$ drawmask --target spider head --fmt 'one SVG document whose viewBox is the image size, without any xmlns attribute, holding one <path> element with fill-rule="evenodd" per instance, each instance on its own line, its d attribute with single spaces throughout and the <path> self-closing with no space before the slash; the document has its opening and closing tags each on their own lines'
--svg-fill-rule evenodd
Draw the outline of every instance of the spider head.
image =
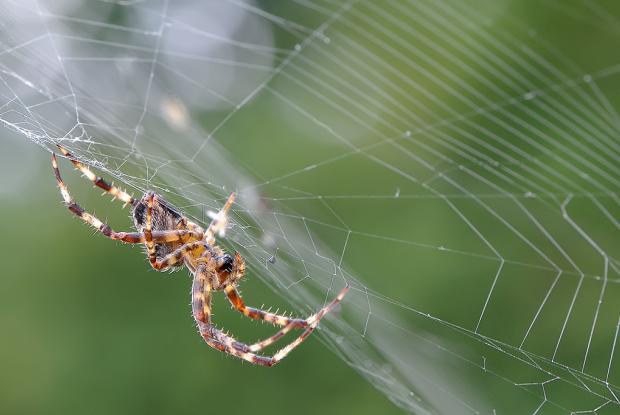
<svg viewBox="0 0 620 415">
<path fill-rule="evenodd" d="M 234 263 L 234 258 L 228 254 L 224 254 L 222 258 L 222 264 L 219 268 L 220 272 L 224 272 L 229 273 L 233 271 Z"/>
<path fill-rule="evenodd" d="M 184 220 L 182 215 L 171 207 L 163 198 L 162 196 L 151 192 L 147 192 L 142 197 L 133 207 L 132 216 L 135 228 L 141 232 L 146 223 L 148 200 L 153 197 L 152 214 L 152 230 L 168 230 L 177 229 L 179 224 Z"/>
</svg>

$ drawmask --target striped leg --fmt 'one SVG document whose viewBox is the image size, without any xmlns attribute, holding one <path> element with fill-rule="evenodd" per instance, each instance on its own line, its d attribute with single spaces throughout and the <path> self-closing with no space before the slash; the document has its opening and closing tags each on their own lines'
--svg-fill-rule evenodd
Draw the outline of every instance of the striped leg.
<svg viewBox="0 0 620 415">
<path fill-rule="evenodd" d="M 303 328 L 308 326 L 308 322 L 304 319 L 288 317 L 265 311 L 260 309 L 246 306 L 239 292 L 233 284 L 225 286 L 225 292 L 229 300 L 233 307 L 247 317 L 256 320 L 263 320 L 277 326 L 287 326 L 292 324 L 296 328 Z"/>
<path fill-rule="evenodd" d="M 128 204 L 134 205 L 136 202 L 134 198 L 123 190 L 109 183 L 102 178 L 97 176 L 85 165 L 80 162 L 69 152 L 63 147 L 57 144 L 57 146 L 60 150 L 74 165 L 80 171 L 91 181 L 97 186 L 109 193 L 114 197 L 124 202 L 126 206 Z"/>
<path fill-rule="evenodd" d="M 154 250 L 152 256 L 149 252 L 149 261 L 152 267 L 157 270 L 163 270 L 180 263 L 188 253 L 199 247 L 204 247 L 208 249 L 208 247 L 204 241 L 196 241 L 192 242 L 189 242 L 183 245 L 171 253 L 167 255 L 160 260 L 157 260 Z"/>
<path fill-rule="evenodd" d="M 186 255 L 195 249 L 202 246 L 206 249 L 205 253 L 210 258 L 213 253 L 211 247 L 202 239 L 202 235 L 196 232 L 184 230 L 174 231 L 152 231 L 152 208 L 155 195 L 151 193 L 147 201 L 146 220 L 144 231 L 144 241 L 146 245 L 149 262 L 154 269 L 159 270 L 166 269 L 181 262 Z M 183 245 L 160 260 L 157 260 L 155 245 L 157 241 L 155 236 L 165 237 L 166 236 L 173 241 L 181 238 L 181 236 L 191 236 L 193 240 Z M 201 258 L 201 262 L 208 262 L 208 259 Z M 175 234 L 178 238 L 174 239 Z"/>
<path fill-rule="evenodd" d="M 153 202 L 155 195 L 151 192 L 148 197 L 147 203 L 146 218 L 146 222 L 143 231 L 145 238 L 145 243 L 147 250 L 148 258 L 150 263 L 153 268 L 158 269 L 154 266 L 157 262 L 157 258 L 156 254 L 155 243 L 153 239 L 152 228 L 152 212 Z"/>
<path fill-rule="evenodd" d="M 112 230 L 109 226 L 91 214 L 87 212 L 72 199 L 67 187 L 61 178 L 57 163 L 56 157 L 52 153 L 52 165 L 59 188 L 65 204 L 69 210 L 81 219 L 96 229 L 109 238 L 129 243 L 137 243 L 141 242 L 141 235 L 138 233 L 116 232 Z"/>
<path fill-rule="evenodd" d="M 203 234 L 201 233 L 183 229 L 173 230 L 151 231 L 152 241 L 156 243 L 170 243 L 177 242 L 184 239 L 200 240 L 203 238 Z M 141 242 L 145 243 L 146 241 L 144 234 L 137 234 L 141 236 Z"/>
<path fill-rule="evenodd" d="M 289 332 L 294 329 L 298 327 L 294 321 L 284 327 L 269 338 L 263 340 L 249 346 L 249 351 L 254 352 L 260 351 L 264 348 L 269 346 L 274 343 Z M 305 321 L 312 325 L 316 325 L 319 321 L 329 310 L 336 305 L 333 303 L 328 306 L 317 313 L 311 316 Z M 337 300 L 336 303 L 340 301 L 341 300 Z"/>
<path fill-rule="evenodd" d="M 216 329 L 212 326 L 205 328 L 201 328 L 200 332 L 203 338 L 208 345 L 218 350 L 254 364 L 270 367 L 276 364 L 290 353 L 295 348 L 301 344 L 315 329 L 317 324 L 309 327 L 295 340 L 277 352 L 272 356 L 265 356 L 254 353 L 250 351 L 250 347 L 239 342 L 232 337 Z"/>
<path fill-rule="evenodd" d="M 233 264 L 232 271 L 227 275 L 223 281 L 218 281 L 218 286 L 214 288 L 219 289 L 224 285 L 224 290 L 230 302 L 234 308 L 247 317 L 257 320 L 263 320 L 277 326 L 286 326 L 292 324 L 294 328 L 303 328 L 308 326 L 306 319 L 293 318 L 280 315 L 255 308 L 246 306 L 239 292 L 236 287 L 237 282 L 242 278 L 245 272 L 245 263 L 242 257 L 236 252 Z"/>
<path fill-rule="evenodd" d="M 289 353 L 303 342 L 317 327 L 322 317 L 334 308 L 345 296 L 349 288 L 347 285 L 332 302 L 307 320 L 309 325 L 300 336 L 286 346 L 279 350 L 273 356 L 264 356 L 253 353 L 271 344 L 292 329 L 287 326 L 274 335 L 267 339 L 249 346 L 239 342 L 232 337 L 215 328 L 210 324 L 199 324 L 200 333 L 208 345 L 216 349 L 252 363 L 269 367 L 273 366 L 286 357 Z"/>
<path fill-rule="evenodd" d="M 274 343 L 293 329 L 299 328 L 295 320 L 287 325 L 270 337 L 266 339 L 249 346 L 249 351 L 254 352 L 259 351 L 268 346 Z M 325 307 L 304 321 L 309 326 L 316 325 L 324 315 L 332 309 L 336 304 L 340 302 L 348 290 L 348 287 L 345 287 L 338 297 Z"/>
<path fill-rule="evenodd" d="M 198 247 L 203 246 L 210 252 L 210 247 L 202 240 L 198 239 L 201 235 L 195 232 L 189 231 L 172 231 L 169 233 L 166 231 L 152 231 L 152 208 L 155 195 L 150 193 L 147 201 L 146 220 L 145 226 L 143 231 L 144 235 L 144 241 L 146 246 L 149 261 L 152 267 L 157 270 L 163 270 L 177 264 L 182 261 L 187 254 Z M 175 233 L 178 237 L 177 240 L 181 238 L 181 235 L 189 235 L 194 237 L 194 240 L 183 245 L 160 260 L 157 260 L 157 256 L 155 246 L 156 242 L 155 233 L 162 235 L 166 235 L 173 239 Z"/>
<path fill-rule="evenodd" d="M 192 286 L 192 314 L 199 327 L 207 327 L 211 326 L 211 305 L 212 283 L 216 275 L 212 265 L 209 261 L 201 261 L 194 272 Z M 211 255 L 206 252 L 202 256 L 207 258 Z"/>
<path fill-rule="evenodd" d="M 235 194 L 231 193 L 226 202 L 224 206 L 217 213 L 213 212 L 208 212 L 209 216 L 213 219 L 210 224 L 205 233 L 205 238 L 207 242 L 211 245 L 213 245 L 215 241 L 215 234 L 217 234 L 221 237 L 224 236 L 225 230 L 228 222 L 227 215 L 230 208 L 234 202 Z"/>
<path fill-rule="evenodd" d="M 289 324 L 281 329 L 273 335 L 263 340 L 257 342 L 251 345 L 249 345 L 248 350 L 251 352 L 258 352 L 264 348 L 269 346 L 277 341 L 284 336 L 289 332 L 295 328 L 295 324 Z"/>
<path fill-rule="evenodd" d="M 53 153 L 52 158 L 52 165 L 59 188 L 64 202 L 68 209 L 81 219 L 99 231 L 105 236 L 111 239 L 118 240 L 128 243 L 145 243 L 145 238 L 143 234 L 135 232 L 115 232 L 106 224 L 91 214 L 87 212 L 73 200 L 66 185 L 62 179 L 59 171 L 55 155 Z M 186 236 L 199 238 L 203 237 L 199 234 L 191 231 L 183 230 L 173 230 L 169 231 L 156 231 L 152 233 L 153 241 L 159 243 L 175 242 Z"/>
<path fill-rule="evenodd" d="M 209 258 L 204 261 L 200 261 L 195 271 L 192 286 L 192 313 L 197 323 L 201 336 L 210 347 L 255 364 L 271 367 L 276 364 L 285 357 L 295 348 L 301 344 L 317 327 L 322 317 L 334 308 L 345 296 L 350 287 L 346 286 L 330 304 L 308 319 L 309 325 L 303 333 L 292 342 L 271 356 L 264 356 L 254 353 L 273 343 L 293 328 L 292 326 L 285 327 L 269 338 L 249 346 L 236 340 L 231 336 L 215 328 L 211 323 L 211 296 L 214 282 L 217 277 L 215 270 L 215 263 L 209 260 L 212 255 L 207 252 L 202 256 Z"/>
</svg>

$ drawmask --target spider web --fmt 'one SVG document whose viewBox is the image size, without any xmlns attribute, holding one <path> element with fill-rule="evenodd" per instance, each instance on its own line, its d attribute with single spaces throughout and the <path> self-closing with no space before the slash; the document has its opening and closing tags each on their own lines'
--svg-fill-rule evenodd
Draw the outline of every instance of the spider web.
<svg viewBox="0 0 620 415">
<path fill-rule="evenodd" d="M 243 255 L 252 271 L 299 310 L 313 310 L 331 299 L 346 282 L 352 286 L 339 315 L 322 323 L 319 339 L 400 407 L 415 413 L 617 413 L 620 402 L 617 338 L 620 325 L 619 198 L 620 119 L 616 111 L 618 11 L 602 3 L 567 4 L 553 1 L 537 2 L 533 13 L 520 2 L 440 2 L 299 0 L 283 3 L 228 1 L 62 1 L 5 1 L 0 6 L 0 120 L 7 127 L 50 151 L 60 142 L 83 161 L 129 186 L 137 195 L 148 188 L 159 192 L 199 223 L 208 223 L 207 211 L 216 211 L 231 191 L 239 193 L 225 244 Z"/>
</svg>

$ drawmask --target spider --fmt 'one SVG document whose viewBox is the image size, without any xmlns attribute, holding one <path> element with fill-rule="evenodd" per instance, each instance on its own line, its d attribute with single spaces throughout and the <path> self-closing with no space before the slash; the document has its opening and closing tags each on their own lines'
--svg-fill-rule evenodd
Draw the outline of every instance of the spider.
<svg viewBox="0 0 620 415">
<path fill-rule="evenodd" d="M 65 205 L 72 213 L 110 239 L 135 244 L 144 244 L 150 265 L 156 270 L 162 271 L 186 266 L 193 275 L 191 294 L 192 313 L 201 336 L 210 347 L 252 363 L 269 367 L 278 363 L 305 340 L 317 327 L 321 319 L 343 299 L 349 288 L 347 284 L 330 303 L 306 319 L 293 318 L 246 306 L 237 288 L 238 283 L 245 273 L 245 262 L 239 253 L 228 255 L 216 244 L 216 235 L 223 236 L 227 225 L 227 214 L 234 201 L 235 195 L 231 194 L 219 212 L 212 215 L 212 220 L 206 230 L 179 213 L 157 193 L 147 192 L 139 199 L 134 198 L 124 191 L 96 175 L 62 146 L 56 145 L 66 158 L 95 185 L 131 207 L 131 214 L 136 232 L 117 232 L 93 215 L 87 212 L 74 201 L 60 175 L 55 154 L 52 154 L 52 166 Z M 223 291 L 234 308 L 250 319 L 265 321 L 280 328 L 274 335 L 250 345 L 241 342 L 215 327 L 211 321 L 211 299 L 213 291 Z M 258 353 L 284 336 L 293 329 L 303 329 L 302 333 L 293 341 L 269 357 Z"/>
</svg>

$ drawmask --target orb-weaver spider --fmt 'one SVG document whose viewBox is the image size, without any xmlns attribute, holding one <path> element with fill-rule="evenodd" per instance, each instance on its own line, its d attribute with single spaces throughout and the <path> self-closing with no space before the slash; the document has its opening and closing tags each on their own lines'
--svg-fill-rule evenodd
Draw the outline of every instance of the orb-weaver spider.
<svg viewBox="0 0 620 415">
<path fill-rule="evenodd" d="M 234 201 L 234 192 L 230 196 L 220 211 L 212 216 L 212 221 L 206 230 L 179 213 L 158 194 L 149 191 L 139 199 L 134 198 L 124 191 L 97 176 L 63 147 L 58 145 L 61 152 L 93 183 L 127 205 L 131 205 L 133 222 L 137 232 L 116 232 L 96 217 L 87 212 L 74 201 L 60 175 L 55 155 L 52 153 L 52 166 L 65 204 L 70 211 L 108 238 L 128 243 L 140 243 L 145 245 L 150 265 L 158 271 L 176 268 L 185 265 L 193 275 L 192 292 L 192 313 L 202 337 L 208 345 L 218 350 L 252 363 L 267 366 L 275 365 L 306 339 L 317 327 L 321 319 L 343 299 L 349 287 L 345 286 L 331 303 L 306 319 L 293 318 L 246 306 L 236 287 L 245 272 L 245 262 L 238 252 L 233 257 L 227 254 L 216 244 L 215 235 L 223 236 L 227 223 L 227 214 Z M 211 292 L 223 290 L 234 308 L 251 319 L 262 320 L 282 328 L 272 336 L 251 345 L 240 342 L 217 328 L 211 322 Z M 271 356 L 256 354 L 294 329 L 304 330 L 297 338 Z"/>
</svg>

